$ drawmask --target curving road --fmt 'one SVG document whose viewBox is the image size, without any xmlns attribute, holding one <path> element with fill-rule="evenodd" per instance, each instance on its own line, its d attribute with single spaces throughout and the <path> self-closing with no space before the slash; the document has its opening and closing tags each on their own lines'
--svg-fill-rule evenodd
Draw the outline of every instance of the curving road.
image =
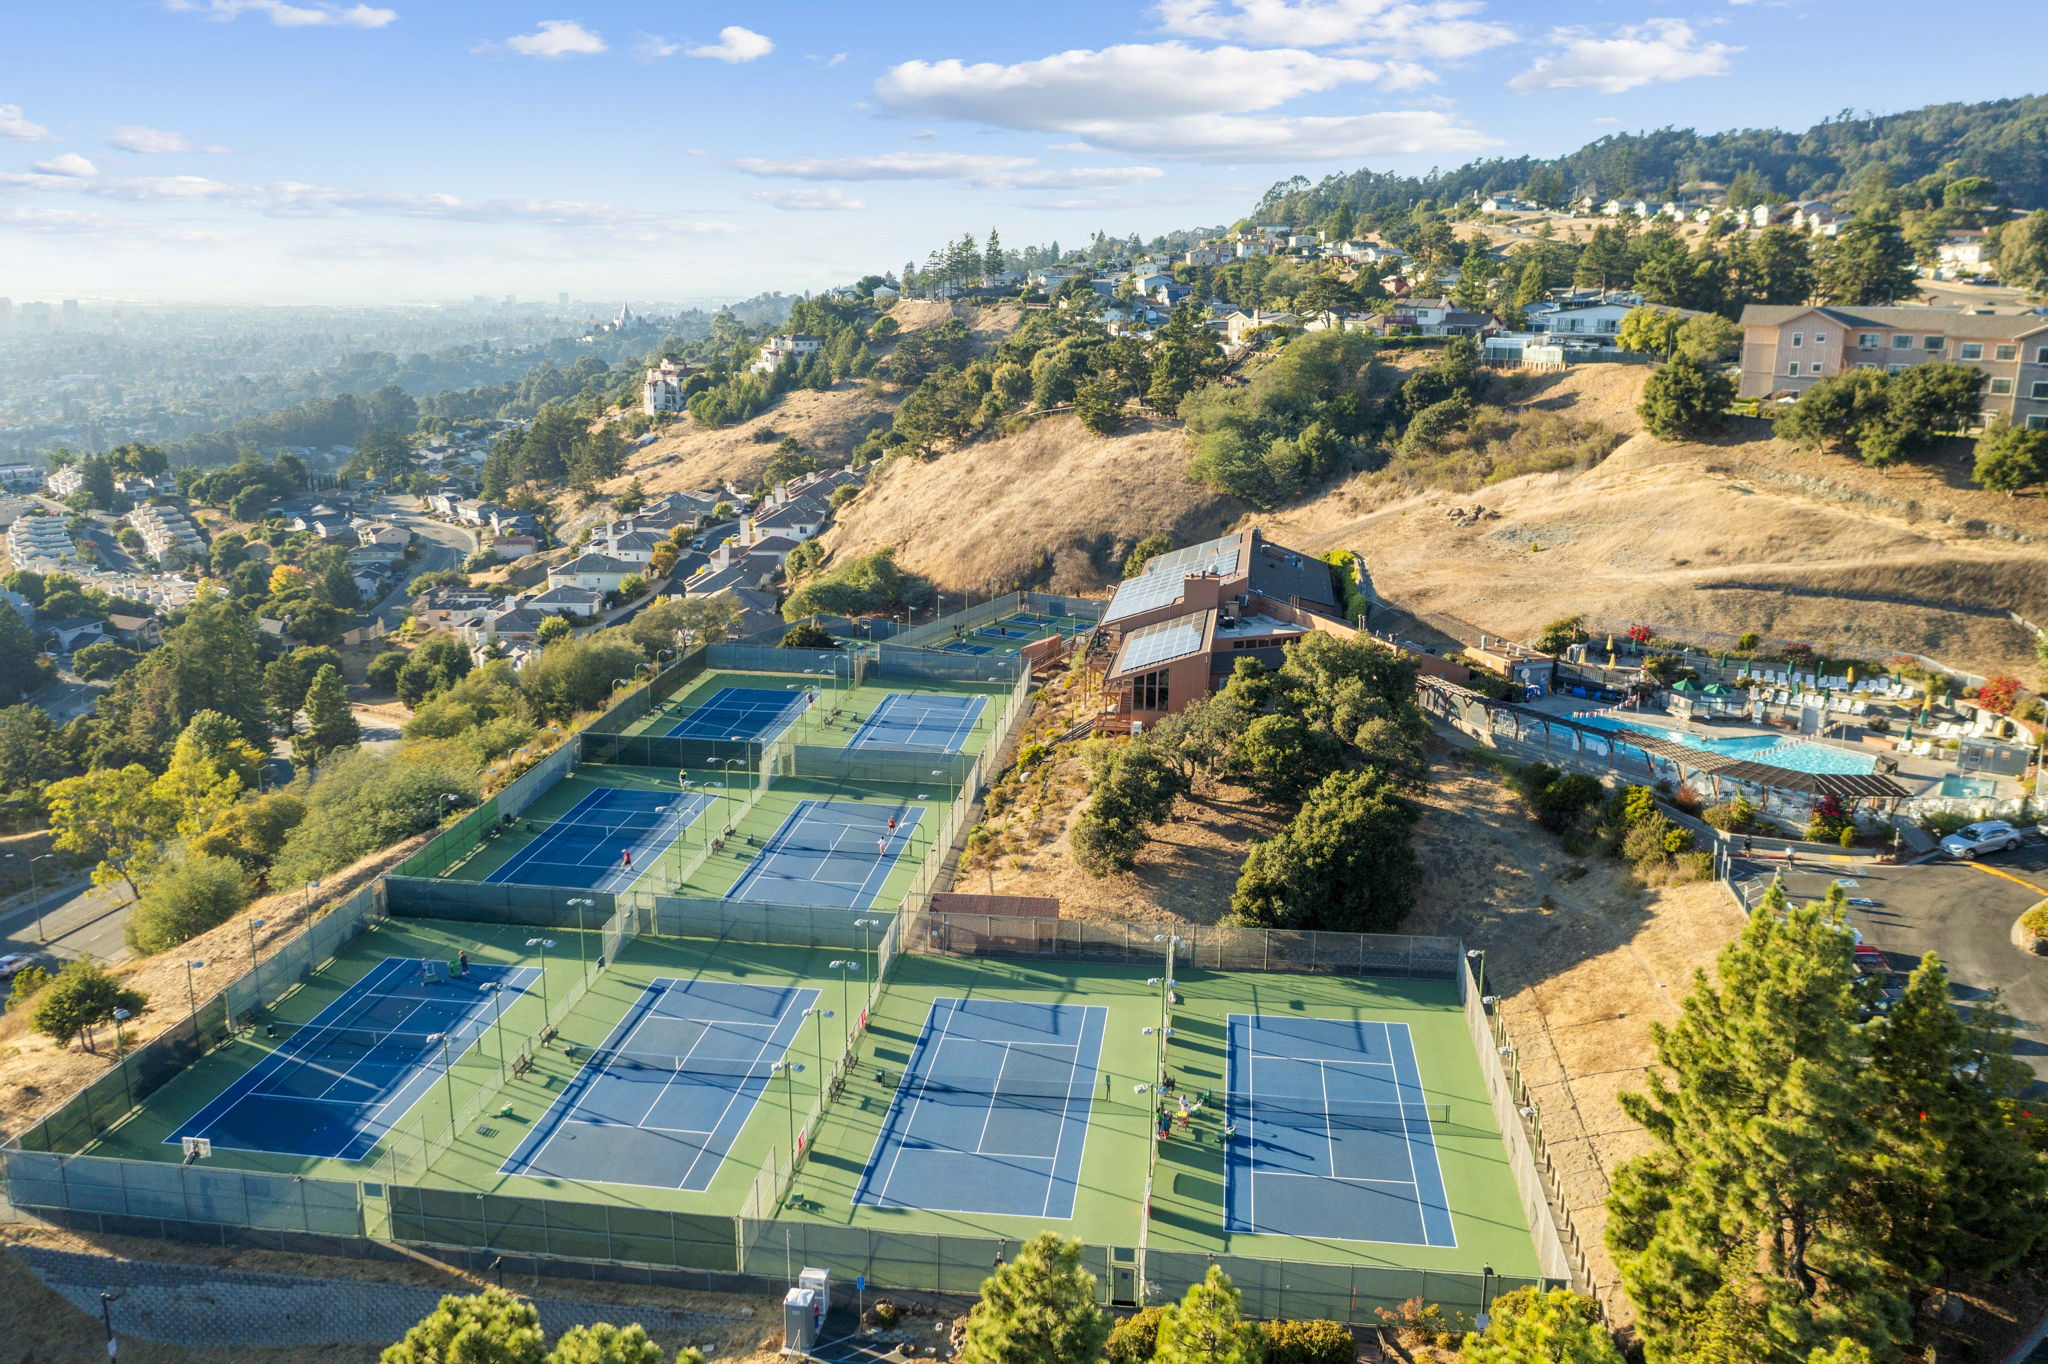
<svg viewBox="0 0 2048 1364">
<path fill-rule="evenodd" d="M 475 536 L 467 529 L 430 518 L 424 514 L 417 499 L 408 494 L 392 494 L 377 509 L 393 521 L 410 529 L 420 542 L 421 552 L 412 576 L 456 568 L 479 546 Z M 397 629 L 409 614 L 412 597 L 409 577 L 389 592 L 373 609 L 372 613 L 383 622 L 387 631 Z"/>
</svg>

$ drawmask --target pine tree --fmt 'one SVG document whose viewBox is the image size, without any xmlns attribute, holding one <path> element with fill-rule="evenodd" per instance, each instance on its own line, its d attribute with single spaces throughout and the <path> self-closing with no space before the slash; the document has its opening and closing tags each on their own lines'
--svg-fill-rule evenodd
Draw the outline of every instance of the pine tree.
<svg viewBox="0 0 2048 1364">
<path fill-rule="evenodd" d="M 1640 1319 L 1651 1364 L 1682 1359 L 1686 1325 L 1732 1278 L 1755 1264 L 1763 1311 L 1752 1357 L 1761 1364 L 1793 1364 L 1816 1346 L 1845 1336 L 1888 1349 L 1909 1336 L 1906 1301 L 1889 1280 L 1871 1237 L 1848 1216 L 1874 1135 L 1866 1118 L 1881 1097 L 1866 1067 L 1868 1048 L 1856 1018 L 1855 976 L 1839 886 L 1825 904 L 1789 909 L 1782 885 L 1774 885 L 1717 963 L 1716 980 L 1699 973 L 1674 1026 L 1653 1028 L 1662 1069 L 1651 1074 L 1647 1092 L 1622 1096 L 1623 1107 L 1657 1145 L 1620 1168 L 1613 1183 L 1607 1241 Z"/>
<path fill-rule="evenodd" d="M 1821 301 L 1839 305 L 1888 305 L 1917 293 L 1917 279 L 1910 247 L 1899 232 L 1897 221 L 1889 216 L 1873 215 L 1852 220 L 1824 249 L 1816 290 Z"/>
<path fill-rule="evenodd" d="M 1703 435 L 1719 428 L 1725 421 L 1725 410 L 1734 397 L 1734 384 L 1717 369 L 1708 368 L 1689 355 L 1679 354 L 1657 369 L 1646 382 L 1638 411 L 1647 431 L 1665 440 Z"/>
<path fill-rule="evenodd" d="M 1465 1364 L 1526 1364 L 1530 1361 L 1548 1361 L 1552 1364 L 1622 1364 L 1622 1357 L 1594 1311 L 1592 1300 L 1564 1288 L 1542 1293 L 1523 1288 L 1502 1296 L 1494 1305 L 1486 1332 L 1466 1335 L 1461 1357 Z"/>
<path fill-rule="evenodd" d="M 27 693 L 40 686 L 44 678 L 37 664 L 38 653 L 30 627 L 10 605 L 0 603 L 0 707 L 13 706 Z"/>
<path fill-rule="evenodd" d="M 1239 1294 L 1222 1268 L 1212 1263 L 1202 1283 L 1190 1286 L 1181 1303 L 1167 1308 L 1160 1321 L 1154 1364 L 1258 1364 L 1261 1354 L 1256 1327 L 1242 1319 Z"/>
<path fill-rule="evenodd" d="M 1954 1006 L 1948 973 L 1932 953 L 1923 959 L 1890 1009 L 1871 1028 L 1870 1076 L 1886 1100 L 1873 1111 L 1875 1142 L 1867 1159 L 1859 1210 L 1868 1234 L 1886 1263 L 1912 1284 L 1921 1303 L 1950 1273 L 1987 1278 L 2025 1260 L 2048 1241 L 2048 1164 L 2013 1118 L 2033 1075 L 2012 1053 L 2012 1021 L 1995 996 L 1973 1001 L 1967 1020 Z"/>
<path fill-rule="evenodd" d="M 499 1289 L 489 1289 L 472 1296 L 444 1296 L 434 1311 L 410 1329 L 401 1341 L 386 1348 L 380 1356 L 380 1364 L 544 1364 L 546 1355 L 537 1307 Z"/>
<path fill-rule="evenodd" d="M 983 272 L 986 277 L 994 277 L 1004 272 L 1004 256 L 996 229 L 992 227 L 988 235 L 983 257 Z"/>
<path fill-rule="evenodd" d="M 970 1313 L 959 1357 L 961 1364 L 1097 1364 L 1108 1335 L 1111 1320 L 1096 1307 L 1096 1279 L 1081 1265 L 1081 1244 L 1046 1231 L 1022 1245 L 1015 1259 L 998 1267 L 982 1284 L 980 1299 Z"/>
<path fill-rule="evenodd" d="M 642 1326 L 634 1323 L 623 1328 L 607 1323 L 574 1326 L 561 1336 L 547 1358 L 546 1364 L 663 1364 L 663 1350 L 650 1339 Z M 695 1355 L 696 1360 L 701 1364 L 701 1355 Z"/>
<path fill-rule="evenodd" d="M 320 762 L 336 751 L 356 747 L 361 739 L 360 725 L 349 706 L 345 685 L 339 671 L 331 665 L 323 665 L 315 675 L 308 690 L 304 708 L 308 728 L 294 739 L 295 756 L 301 765 L 308 766 Z"/>
</svg>

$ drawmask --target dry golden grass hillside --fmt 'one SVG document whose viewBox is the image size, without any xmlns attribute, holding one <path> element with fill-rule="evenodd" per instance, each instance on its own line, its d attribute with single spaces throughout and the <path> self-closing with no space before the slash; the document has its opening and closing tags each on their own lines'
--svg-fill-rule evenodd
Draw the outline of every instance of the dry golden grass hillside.
<svg viewBox="0 0 2048 1364">
<path fill-rule="evenodd" d="M 1883 472 L 1772 440 L 1762 422 L 1746 421 L 1716 443 L 1670 443 L 1636 432 L 1600 465 L 1584 472 L 1530 475 L 1463 494 L 1389 489 L 1365 474 L 1310 502 L 1257 520 L 1277 540 L 1308 551 L 1351 548 L 1364 555 L 1381 597 L 1414 611 L 1448 613 L 1492 631 L 1526 638 L 1557 617 L 1584 613 L 1734 633 L 1745 631 L 1923 653 L 1974 671 L 2032 673 L 2033 636 L 2004 613 L 2048 621 L 2048 503 L 1984 493 L 1967 486 L 1967 447 L 1942 462 Z M 1537 382 L 1522 406 L 1595 418 L 1619 431 L 1638 432 L 1634 408 L 1648 371 L 1634 366 L 1587 366 Z M 1482 519 L 1450 515 L 1477 505 L 1491 514 Z"/>
<path fill-rule="evenodd" d="M 1142 423 L 1105 438 L 1091 434 L 1073 416 L 1059 415 L 1035 423 L 1017 435 L 975 444 L 929 461 L 893 459 L 825 536 L 825 548 L 836 557 L 894 545 L 900 563 L 949 589 L 962 590 L 1023 582 L 1075 593 L 1092 591 L 1119 577 L 1122 557 L 1133 542 L 1163 530 L 1181 543 L 1213 536 L 1246 511 L 1245 504 L 1202 487 L 1186 476 L 1187 444 L 1178 427 Z"/>
<path fill-rule="evenodd" d="M 885 425 L 906 393 L 891 386 L 873 386 L 861 381 L 842 381 L 827 392 L 800 390 L 785 395 L 768 410 L 747 421 L 719 429 L 706 428 L 686 417 L 665 428 L 659 439 L 631 454 L 625 475 L 601 487 L 607 495 L 621 491 L 637 478 L 649 492 L 690 491 L 717 487 L 729 481 L 744 487 L 752 485 L 782 437 L 793 437 L 826 461 L 843 460 L 869 431 Z M 958 317 L 984 346 L 998 341 L 1015 329 L 1020 315 L 1015 305 L 976 306 L 905 300 L 890 310 L 903 333 L 918 331 Z"/>
</svg>

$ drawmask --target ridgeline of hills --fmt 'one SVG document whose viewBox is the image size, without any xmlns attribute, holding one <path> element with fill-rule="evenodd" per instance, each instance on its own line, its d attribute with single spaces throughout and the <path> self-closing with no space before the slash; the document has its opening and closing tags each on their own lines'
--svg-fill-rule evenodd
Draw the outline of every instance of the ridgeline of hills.
<svg viewBox="0 0 2048 1364">
<path fill-rule="evenodd" d="M 1587 193 L 1601 196 L 1664 195 L 1695 184 L 1728 186 L 1747 171 L 1766 198 L 1805 199 L 1846 193 L 1868 175 L 1889 174 L 1890 184 L 1904 186 L 1931 176 L 1944 180 L 1978 175 L 1994 182 L 2004 203 L 2026 207 L 2048 204 L 2048 94 L 1970 103 L 1943 104 L 1892 114 L 1842 112 L 1801 132 L 1754 128 L 1708 134 L 1676 128 L 1608 135 L 1559 158 L 1491 158 L 1418 177 L 1362 169 L 1313 183 L 1299 176 L 1272 185 L 1255 210 L 1259 221 L 1317 222 L 1346 204 L 1357 214 L 1406 206 L 1426 197 L 1440 204 L 1475 195 L 1514 190 L 1546 203 L 1560 203 Z"/>
</svg>

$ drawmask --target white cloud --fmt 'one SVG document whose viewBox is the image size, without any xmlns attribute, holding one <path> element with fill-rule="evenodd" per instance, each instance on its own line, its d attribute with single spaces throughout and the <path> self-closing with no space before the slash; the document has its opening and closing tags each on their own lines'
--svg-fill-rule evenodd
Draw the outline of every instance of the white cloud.
<svg viewBox="0 0 2048 1364">
<path fill-rule="evenodd" d="M 0 137 L 24 141 L 53 140 L 55 136 L 49 129 L 26 118 L 18 105 L 0 103 Z"/>
<path fill-rule="evenodd" d="M 165 6 L 170 12 L 196 14 L 208 19 L 223 22 L 233 21 L 246 12 L 267 16 L 273 25 L 281 27 L 349 27 L 363 29 L 382 28 L 398 18 L 397 11 L 359 3 L 351 5 L 328 3 L 301 5 L 286 3 L 282 0 L 165 0 Z"/>
<path fill-rule="evenodd" d="M 827 69 L 836 67 L 848 60 L 850 54 L 846 52 L 837 52 L 823 62 L 823 66 Z"/>
<path fill-rule="evenodd" d="M 717 60 L 733 64 L 749 62 L 767 55 L 774 50 L 774 43 L 764 35 L 736 25 L 721 28 L 718 43 L 691 47 L 686 54 L 692 57 Z"/>
<path fill-rule="evenodd" d="M 767 203 L 779 209 L 794 211 L 848 211 L 866 209 L 864 201 L 837 188 L 822 188 L 751 191 L 746 198 Z"/>
<path fill-rule="evenodd" d="M 1744 49 L 1726 44 L 1700 41 L 1689 23 L 1678 19 L 1660 19 L 1617 29 L 1612 37 L 1600 39 L 1584 28 L 1557 28 L 1549 35 L 1559 46 L 1557 53 L 1543 58 L 1509 82 L 1509 89 L 1523 93 L 1554 90 L 1584 90 L 1613 95 L 1648 84 L 1726 73 L 1731 55 Z"/>
<path fill-rule="evenodd" d="M 1290 48 L 1254 50 L 1234 46 L 1200 49 L 1178 42 L 1073 50 L 1018 64 L 910 61 L 893 67 L 877 82 L 876 95 L 892 112 L 952 118 L 1007 127 L 1065 131 L 1095 120 L 1121 121 L 1267 109 L 1298 96 L 1363 81 L 1403 89 L 1433 79 L 1427 72 L 1405 65 L 1327 56 Z"/>
<path fill-rule="evenodd" d="M 644 60 L 655 60 L 667 58 L 675 55 L 682 50 L 682 45 L 660 36 L 651 34 L 643 36 L 634 49 L 636 56 Z"/>
<path fill-rule="evenodd" d="M 121 125 L 114 128 L 106 138 L 107 144 L 117 149 L 138 154 L 214 153 L 226 152 L 226 147 L 198 145 L 183 134 L 139 125 Z"/>
<path fill-rule="evenodd" d="M 67 152 L 49 160 L 32 163 L 34 170 L 43 174 L 66 177 L 91 177 L 99 175 L 98 169 L 91 161 L 79 154 Z"/>
<path fill-rule="evenodd" d="M 1071 51 L 1015 65 L 912 61 L 893 67 L 876 85 L 882 105 L 897 114 L 948 118 L 1011 129 L 1068 133 L 1083 139 L 1089 150 L 1107 149 L 1181 159 L 1276 160 L 1469 151 L 1493 142 L 1446 112 L 1413 110 L 1324 117 L 1251 116 L 1294 98 L 1351 84 L 1370 84 L 1380 90 L 1406 90 L 1435 79 L 1427 70 L 1411 63 L 1318 54 L 1299 49 L 1194 48 L 1182 42 Z"/>
<path fill-rule="evenodd" d="M 481 53 L 506 52 L 551 60 L 580 55 L 598 55 L 610 50 L 599 34 L 572 20 L 549 19 L 541 21 L 533 34 L 512 35 L 501 43 L 485 42 L 472 50 Z"/>
<path fill-rule="evenodd" d="M 1484 7 L 1475 0 L 1160 0 L 1155 9 L 1164 31 L 1184 36 L 1222 40 L 1234 39 L 1257 44 L 1280 42 L 1306 47 L 1357 44 L 1361 51 L 1389 52 L 1443 59 L 1460 58 L 1513 41 L 1516 33 L 1508 25 L 1476 19 Z"/>
<path fill-rule="evenodd" d="M 856 157 L 795 159 L 743 158 L 732 163 L 735 168 L 756 176 L 821 181 L 951 180 L 994 189 L 1097 188 L 1137 184 L 1160 177 L 1165 172 L 1153 167 L 1137 166 L 1063 169 L 1040 167 L 1034 158 L 953 153 L 900 152 Z"/>
</svg>

